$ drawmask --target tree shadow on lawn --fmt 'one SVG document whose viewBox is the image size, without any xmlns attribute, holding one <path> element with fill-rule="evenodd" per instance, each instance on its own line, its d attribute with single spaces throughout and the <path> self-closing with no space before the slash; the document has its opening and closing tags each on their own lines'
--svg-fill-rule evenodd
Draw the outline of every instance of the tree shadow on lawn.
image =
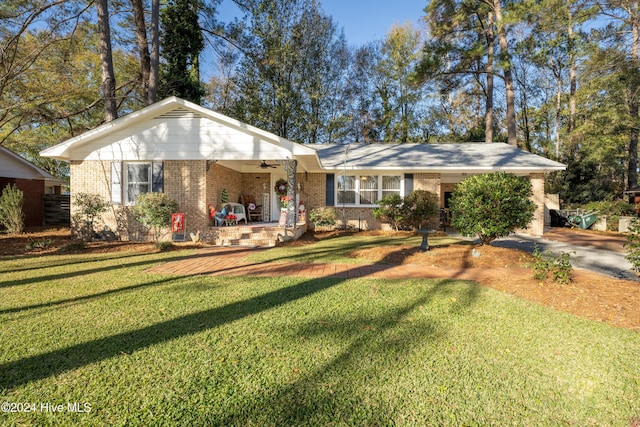
<svg viewBox="0 0 640 427">
<path fill-rule="evenodd" d="M 282 331 L 294 339 L 329 336 L 327 340 L 348 338 L 349 343 L 342 348 L 340 352 L 311 372 L 294 372 L 292 380 L 263 393 L 243 399 L 243 407 L 234 411 L 224 410 L 222 419 L 215 421 L 215 425 L 247 425 L 264 423 L 271 425 L 309 425 L 319 418 L 321 424 L 326 423 L 328 418 L 340 424 L 347 420 L 356 424 L 375 425 L 386 425 L 398 415 L 391 396 L 379 395 L 373 390 L 356 389 L 361 386 L 376 388 L 384 386 L 379 378 L 389 375 L 392 379 L 394 370 L 411 351 L 427 342 L 442 339 L 447 333 L 443 324 L 434 316 L 415 321 L 408 316 L 415 310 L 430 303 L 435 297 L 454 294 L 459 297 L 450 312 L 470 309 L 479 295 L 479 285 L 471 282 L 461 282 L 450 279 L 443 279 L 424 287 L 424 292 L 402 306 L 390 309 L 377 316 L 361 316 L 344 320 L 334 318 L 302 324 L 294 331 Z M 353 377 L 371 379 L 359 384 Z"/>
<path fill-rule="evenodd" d="M 209 258 L 211 254 L 203 252 L 190 255 L 176 255 L 160 259 L 156 258 L 138 261 L 133 261 L 142 257 L 147 257 L 153 255 L 153 253 L 128 253 L 124 252 L 122 255 L 93 259 L 83 259 L 76 262 L 61 262 L 54 266 L 48 264 L 47 268 L 51 268 L 79 264 L 92 264 L 98 262 L 103 262 L 123 260 L 120 265 L 113 265 L 96 268 L 79 269 L 72 272 L 67 272 L 55 274 L 44 274 L 37 277 L 32 277 L 15 280 L 0 280 L 0 288 L 34 284 L 39 282 L 77 277 L 122 268 L 126 268 L 156 264 L 160 262 L 164 263 L 172 261 L 202 258 Z M 42 270 L 43 266 L 19 270 L 12 270 L 12 272 L 16 271 L 33 270 Z M 224 252 L 218 252 L 219 255 L 224 255 Z"/>
<path fill-rule="evenodd" d="M 112 289 L 106 291 L 59 300 L 24 306 L 15 307 L 4 309 L 0 309 L 0 315 L 5 314 L 44 308 L 54 308 L 60 305 L 70 304 L 93 300 L 98 298 L 120 293 L 133 291 L 148 287 L 161 285 L 172 281 L 175 279 L 170 277 L 160 280 Z"/>
<path fill-rule="evenodd" d="M 11 389 L 27 383 L 56 375 L 116 356 L 126 354 L 177 338 L 202 332 L 306 297 L 335 286 L 349 280 L 342 274 L 307 280 L 292 286 L 241 301 L 187 315 L 139 329 L 79 344 L 69 347 L 5 363 L 0 366 L 0 389 Z M 477 285 L 472 285 L 463 304 L 470 307 L 477 295 Z M 402 312 L 413 310 L 417 302 L 409 307 L 403 308 Z M 429 294 L 419 300 L 427 300 L 433 296 Z M 348 358 L 348 352 L 341 357 Z M 394 314 L 392 318 L 397 318 L 398 314 Z"/>
</svg>

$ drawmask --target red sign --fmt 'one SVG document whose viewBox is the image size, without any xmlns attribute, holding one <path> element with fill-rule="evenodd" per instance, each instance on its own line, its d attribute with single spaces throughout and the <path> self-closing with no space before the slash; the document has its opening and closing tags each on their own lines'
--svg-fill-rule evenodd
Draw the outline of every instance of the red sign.
<svg viewBox="0 0 640 427">
<path fill-rule="evenodd" d="M 171 215 L 171 227 L 172 233 L 179 233 L 184 232 L 185 228 L 185 214 L 183 213 L 175 213 Z"/>
</svg>

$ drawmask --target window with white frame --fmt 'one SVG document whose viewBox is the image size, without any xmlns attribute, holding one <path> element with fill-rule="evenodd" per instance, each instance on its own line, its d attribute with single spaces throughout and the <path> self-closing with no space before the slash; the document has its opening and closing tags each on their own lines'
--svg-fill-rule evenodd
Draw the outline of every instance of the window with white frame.
<svg viewBox="0 0 640 427">
<path fill-rule="evenodd" d="M 126 200 L 128 204 L 133 204 L 136 198 L 139 194 L 151 192 L 153 175 L 152 174 L 153 170 L 151 162 L 128 162 L 124 164 L 125 168 L 125 178 Z"/>
<path fill-rule="evenodd" d="M 141 161 L 125 162 L 115 161 L 111 163 L 111 201 L 115 204 L 122 204 L 133 205 L 138 195 L 144 193 L 164 191 L 164 166 L 163 162 L 145 162 Z"/>
<path fill-rule="evenodd" d="M 401 193 L 402 177 L 398 175 L 396 176 L 382 176 L 382 197 L 384 197 L 393 194 L 397 194 L 402 195 Z"/>
<path fill-rule="evenodd" d="M 356 176 L 337 176 L 337 200 L 338 204 L 356 204 Z"/>
<path fill-rule="evenodd" d="M 337 205 L 376 205 L 382 197 L 392 194 L 401 194 L 402 188 L 402 177 L 399 175 L 361 175 L 357 176 L 351 175 L 338 175 L 336 180 L 337 192 Z"/>
</svg>

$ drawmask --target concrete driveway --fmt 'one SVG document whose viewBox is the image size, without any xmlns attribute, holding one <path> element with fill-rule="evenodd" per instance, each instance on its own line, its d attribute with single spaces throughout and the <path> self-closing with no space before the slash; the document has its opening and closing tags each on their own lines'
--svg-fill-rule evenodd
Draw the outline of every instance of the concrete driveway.
<svg viewBox="0 0 640 427">
<path fill-rule="evenodd" d="M 639 280 L 631 265 L 625 258 L 626 253 L 623 248 L 624 237 L 619 237 L 619 245 L 615 242 L 604 245 L 598 238 L 598 233 L 587 239 L 581 238 L 571 239 L 557 239 L 559 230 L 550 232 L 542 237 L 536 237 L 523 234 L 517 234 L 494 241 L 492 245 L 499 247 L 512 248 L 533 252 L 536 244 L 540 251 L 549 251 L 556 254 L 563 252 L 571 254 L 571 262 L 574 268 L 587 270 L 612 277 L 629 280 Z M 611 240 L 607 235 L 601 238 Z"/>
</svg>

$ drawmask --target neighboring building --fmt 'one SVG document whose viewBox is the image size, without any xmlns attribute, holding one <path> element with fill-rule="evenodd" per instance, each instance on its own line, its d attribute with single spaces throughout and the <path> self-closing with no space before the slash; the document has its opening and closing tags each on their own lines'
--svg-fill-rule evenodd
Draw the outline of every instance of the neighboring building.
<svg viewBox="0 0 640 427">
<path fill-rule="evenodd" d="M 0 146 L 0 193 L 7 185 L 14 184 L 24 193 L 24 201 L 23 210 L 25 217 L 25 226 L 39 226 L 44 224 L 44 194 L 60 194 L 63 182 L 15 153 L 5 148 Z"/>
<path fill-rule="evenodd" d="M 504 171 L 531 178 L 537 211 L 530 229 L 531 234 L 542 234 L 544 219 L 544 173 L 564 169 L 565 165 L 502 143 L 432 144 L 361 144 L 313 146 L 298 144 L 173 96 L 43 151 L 41 155 L 70 161 L 72 193 L 86 192 L 99 194 L 111 201 L 114 207 L 105 217 L 105 223 L 125 238 L 137 238 L 137 232 L 132 228 L 126 207 L 132 205 L 136 194 L 149 191 L 167 192 L 186 214 L 188 230 L 203 230 L 209 225 L 208 204 L 221 208 L 220 195 L 225 188 L 231 202 L 235 202 L 244 194 L 250 195 L 263 205 L 264 220 L 277 221 L 280 213 L 279 200 L 274 188 L 277 180 L 295 177 L 298 201 L 303 201 L 307 210 L 322 206 L 335 206 L 341 220 L 361 229 L 378 229 L 381 225 L 372 213 L 377 201 L 385 195 L 395 192 L 404 196 L 414 189 L 425 189 L 438 194 L 444 208 L 455 184 L 470 175 L 498 171 Z"/>
</svg>

